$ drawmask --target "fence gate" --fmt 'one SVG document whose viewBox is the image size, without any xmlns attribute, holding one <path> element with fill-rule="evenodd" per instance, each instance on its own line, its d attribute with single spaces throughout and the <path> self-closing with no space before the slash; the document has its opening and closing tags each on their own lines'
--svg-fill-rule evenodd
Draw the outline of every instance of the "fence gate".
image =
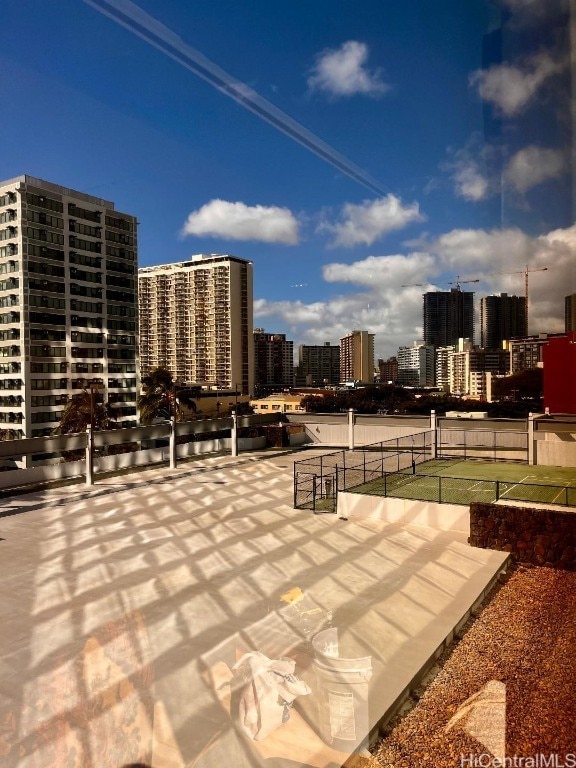
<svg viewBox="0 0 576 768">
<path fill-rule="evenodd" d="M 294 478 L 294 507 L 300 509 L 309 509 L 316 513 L 325 512 L 336 512 L 337 506 L 337 473 L 320 474 L 295 471 Z"/>
</svg>

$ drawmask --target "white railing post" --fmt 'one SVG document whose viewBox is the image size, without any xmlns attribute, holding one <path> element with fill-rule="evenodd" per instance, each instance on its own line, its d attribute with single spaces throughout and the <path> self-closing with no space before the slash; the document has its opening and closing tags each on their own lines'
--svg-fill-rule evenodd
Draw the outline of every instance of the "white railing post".
<svg viewBox="0 0 576 768">
<path fill-rule="evenodd" d="M 531 411 L 528 416 L 528 465 L 534 465 L 536 460 L 535 453 L 534 429 L 534 415 Z"/>
<path fill-rule="evenodd" d="M 238 449 L 237 426 L 237 416 L 236 412 L 233 412 L 232 415 L 231 441 L 231 455 L 235 458 L 238 454 Z"/>
<path fill-rule="evenodd" d="M 348 411 L 348 438 L 349 450 L 352 451 L 354 450 L 354 409 L 350 408 Z"/>
<path fill-rule="evenodd" d="M 93 437 L 92 426 L 88 425 L 86 430 L 87 436 L 87 442 L 85 452 L 85 470 L 86 486 L 93 486 Z"/>
<path fill-rule="evenodd" d="M 171 416 L 170 421 L 169 449 L 169 466 L 171 470 L 177 468 L 177 455 L 176 432 L 176 424 L 174 416 Z"/>
<path fill-rule="evenodd" d="M 430 416 L 430 429 L 432 433 L 431 454 L 430 459 L 436 459 L 437 455 L 437 428 L 436 411 L 431 409 Z"/>
</svg>

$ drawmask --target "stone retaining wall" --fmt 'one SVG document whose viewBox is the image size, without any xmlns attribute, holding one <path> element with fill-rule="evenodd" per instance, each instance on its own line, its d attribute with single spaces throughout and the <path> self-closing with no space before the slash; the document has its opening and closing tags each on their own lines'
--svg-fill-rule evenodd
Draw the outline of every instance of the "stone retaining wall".
<svg viewBox="0 0 576 768">
<path fill-rule="evenodd" d="M 470 533 L 469 542 L 472 546 L 510 552 L 517 561 L 576 571 L 576 511 L 520 507 L 475 502 L 470 505 Z"/>
</svg>

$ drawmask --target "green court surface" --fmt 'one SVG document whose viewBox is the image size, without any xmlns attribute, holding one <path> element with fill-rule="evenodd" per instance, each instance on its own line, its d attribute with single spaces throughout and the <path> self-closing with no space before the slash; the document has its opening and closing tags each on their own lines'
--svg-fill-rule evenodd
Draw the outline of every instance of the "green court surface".
<svg viewBox="0 0 576 768">
<path fill-rule="evenodd" d="M 522 465 L 498 462 L 467 461 L 444 459 L 436 459 L 417 465 L 415 475 L 410 469 L 381 478 L 348 490 L 359 493 L 459 504 L 468 504 L 474 501 L 493 502 L 497 499 L 558 504 L 565 506 L 576 506 L 576 468 Z"/>
</svg>

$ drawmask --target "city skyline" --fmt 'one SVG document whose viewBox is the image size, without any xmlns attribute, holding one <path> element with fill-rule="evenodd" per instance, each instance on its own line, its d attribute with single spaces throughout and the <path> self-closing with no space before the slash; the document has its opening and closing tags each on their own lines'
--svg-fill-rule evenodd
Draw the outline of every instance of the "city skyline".
<svg viewBox="0 0 576 768">
<path fill-rule="evenodd" d="M 367 0 L 358 6 L 320 1 L 307 8 L 282 3 L 266 14 L 254 2 L 197 6 L 169 0 L 159 9 L 149 0 L 134 5 L 125 0 L 61 1 L 56 12 L 38 0 L 7 6 L 1 49 L 5 94 L 14 128 L 4 135 L 4 179 L 26 173 L 118 202 L 119 209 L 133 211 L 139 219 L 140 268 L 185 260 L 195 253 L 228 253 L 254 262 L 254 324 L 303 344 L 334 343 L 355 327 L 375 334 L 376 356 L 385 358 L 422 336 L 422 293 L 472 279 L 477 311 L 483 294 L 523 295 L 523 269 L 549 269 L 530 278 L 530 332 L 559 332 L 564 327 L 564 297 L 576 291 L 574 218 L 571 203 L 571 126 L 567 102 L 570 92 L 566 2 L 473 1 L 390 3 Z M 134 13 L 195 60 L 193 71 L 113 19 L 112 8 Z M 229 73 L 226 88 L 198 75 L 203 53 L 209 77 Z"/>
</svg>

